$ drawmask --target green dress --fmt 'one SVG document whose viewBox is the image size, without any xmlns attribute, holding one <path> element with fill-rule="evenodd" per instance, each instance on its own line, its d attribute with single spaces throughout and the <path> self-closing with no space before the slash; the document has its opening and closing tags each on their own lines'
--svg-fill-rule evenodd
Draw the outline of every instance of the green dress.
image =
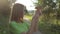
<svg viewBox="0 0 60 34">
<path fill-rule="evenodd" d="M 17 23 L 14 21 L 13 20 L 10 24 L 10 32 L 13 34 L 21 34 L 23 32 L 27 32 L 29 28 L 29 24 L 27 22 L 21 23 Z"/>
</svg>

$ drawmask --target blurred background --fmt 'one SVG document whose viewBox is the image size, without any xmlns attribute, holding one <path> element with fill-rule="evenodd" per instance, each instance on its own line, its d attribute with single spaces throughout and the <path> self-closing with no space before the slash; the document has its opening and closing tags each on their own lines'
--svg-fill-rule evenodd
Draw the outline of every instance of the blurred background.
<svg viewBox="0 0 60 34">
<path fill-rule="evenodd" d="M 14 4 L 18 3 L 24 5 L 24 15 L 23 20 L 25 21 L 26 20 L 29 24 L 31 22 L 34 15 L 36 11 L 35 7 L 39 6 L 42 7 L 42 12 L 41 10 L 42 13 L 39 18 L 38 24 L 39 22 L 38 27 L 39 31 L 43 33 L 41 34 L 60 34 L 60 0 L 0 0 L 0 34 L 10 34 L 10 31 L 9 33 L 10 28 L 9 27 L 11 26 L 9 26 L 11 14 L 11 12 L 13 9 L 12 8 Z M 21 8 L 20 7 L 20 9 L 21 9 Z"/>
</svg>

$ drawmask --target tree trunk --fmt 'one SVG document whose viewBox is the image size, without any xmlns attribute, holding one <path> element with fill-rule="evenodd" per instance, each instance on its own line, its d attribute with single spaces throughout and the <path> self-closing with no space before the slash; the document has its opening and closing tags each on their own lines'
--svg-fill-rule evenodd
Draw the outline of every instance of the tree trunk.
<svg viewBox="0 0 60 34">
<path fill-rule="evenodd" d="M 10 9 L 9 5 L 8 0 L 0 0 L 0 34 L 9 34 L 9 21 Z"/>
<path fill-rule="evenodd" d="M 41 13 L 41 9 L 37 9 L 35 14 L 32 20 L 31 26 L 29 31 L 28 34 L 33 34 L 33 33 L 38 31 L 38 23 L 39 17 Z"/>
</svg>

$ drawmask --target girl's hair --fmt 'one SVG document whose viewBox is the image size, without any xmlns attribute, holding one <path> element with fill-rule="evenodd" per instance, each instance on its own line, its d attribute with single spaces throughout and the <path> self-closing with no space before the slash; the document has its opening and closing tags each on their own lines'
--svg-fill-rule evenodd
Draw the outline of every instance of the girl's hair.
<svg viewBox="0 0 60 34">
<path fill-rule="evenodd" d="M 22 22 L 23 22 L 24 10 L 24 5 L 17 3 L 16 4 L 15 3 L 13 7 L 12 14 L 11 21 Z"/>
</svg>

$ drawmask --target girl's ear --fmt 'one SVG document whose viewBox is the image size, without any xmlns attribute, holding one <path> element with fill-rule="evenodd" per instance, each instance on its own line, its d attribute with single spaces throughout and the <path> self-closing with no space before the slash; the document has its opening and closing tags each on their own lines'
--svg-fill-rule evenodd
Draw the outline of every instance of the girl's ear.
<svg viewBox="0 0 60 34">
<path fill-rule="evenodd" d="M 18 19 L 22 22 L 23 22 L 23 18 Z"/>
<path fill-rule="evenodd" d="M 20 18 L 21 21 L 24 21 L 22 20 L 24 19 Z"/>
</svg>

